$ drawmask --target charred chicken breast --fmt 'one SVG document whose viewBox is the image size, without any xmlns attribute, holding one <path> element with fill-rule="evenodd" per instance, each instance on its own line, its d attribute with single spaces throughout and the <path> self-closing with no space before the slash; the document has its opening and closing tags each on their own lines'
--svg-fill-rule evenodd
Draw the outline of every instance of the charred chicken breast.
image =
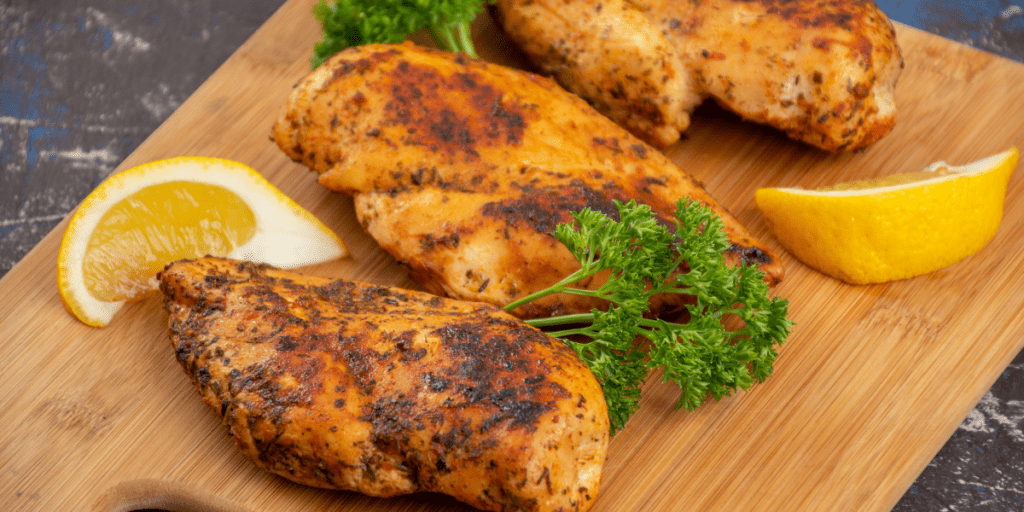
<svg viewBox="0 0 1024 512">
<path fill-rule="evenodd" d="M 316 171 L 323 187 L 354 196 L 357 218 L 379 244 L 407 267 L 416 282 L 432 293 L 501 305 L 552 285 L 579 268 L 572 254 L 550 234 L 559 223 L 572 222 L 571 213 L 587 207 L 617 217 L 614 201 L 635 199 L 650 206 L 660 219 L 671 224 L 678 199 L 690 198 L 706 204 L 722 218 L 731 244 L 725 255 L 731 263 L 759 266 L 773 285 L 783 277 L 778 258 L 706 192 L 702 186 L 661 154 L 550 80 L 537 75 L 451 53 L 405 44 L 356 46 L 340 52 L 298 83 L 271 135 L 286 155 Z M 529 317 L 588 311 L 601 305 L 598 299 L 552 295 L 516 310 L 517 315 Z M 674 295 L 657 309 L 685 299 Z"/>
<path fill-rule="evenodd" d="M 675 142 L 688 127 L 692 110 L 709 97 L 748 120 L 769 125 L 785 131 L 790 137 L 829 151 L 853 151 L 868 146 L 889 132 L 895 121 L 894 89 L 903 62 L 893 25 L 871 0 L 693 0 L 497 0 L 495 12 L 505 31 L 544 72 L 552 74 L 567 89 L 589 100 L 601 111 L 656 147 L 663 147 Z"/>
<path fill-rule="evenodd" d="M 262 468 L 302 484 L 388 497 L 425 490 L 447 494 L 479 509 L 501 511 L 583 511 L 589 509 L 598 492 L 609 438 L 609 423 L 603 393 L 592 373 L 568 346 L 490 305 L 451 300 L 417 292 L 303 275 L 216 257 L 169 264 L 159 277 L 169 315 L 170 339 L 182 364 L 205 402 L 219 413 L 240 450 Z"/>
</svg>

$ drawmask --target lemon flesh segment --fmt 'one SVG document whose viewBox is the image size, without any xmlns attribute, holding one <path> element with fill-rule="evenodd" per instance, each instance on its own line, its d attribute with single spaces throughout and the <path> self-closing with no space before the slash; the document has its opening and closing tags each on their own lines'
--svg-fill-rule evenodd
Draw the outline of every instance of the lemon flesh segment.
<svg viewBox="0 0 1024 512">
<path fill-rule="evenodd" d="M 1007 186 L 1020 154 L 1015 147 L 1007 151 L 965 166 L 955 167 L 939 162 L 930 167 L 931 171 L 838 185 L 825 189 L 765 188 L 755 191 L 755 201 L 766 218 L 769 228 L 787 251 L 806 264 L 826 274 L 852 284 L 880 283 L 922 275 L 950 266 L 977 252 L 994 237 L 1001 222 Z"/>
<path fill-rule="evenodd" d="M 95 298 L 105 301 L 120 301 L 134 299 L 156 288 L 155 276 L 169 262 L 184 258 L 195 258 L 207 255 L 225 255 L 252 238 L 256 230 L 255 216 L 238 195 L 221 186 L 188 182 L 169 182 L 146 187 L 113 205 L 100 219 L 88 242 L 83 263 L 83 276 L 87 289 Z"/>
<path fill-rule="evenodd" d="M 199 157 L 179 157 L 143 164 L 112 176 L 88 195 L 71 218 L 63 238 L 58 259 L 58 286 L 64 307 L 83 323 L 98 327 L 106 325 L 125 302 L 155 290 L 157 273 L 168 263 L 180 259 L 210 255 L 231 257 L 288 268 L 328 261 L 346 256 L 349 252 L 339 238 L 310 213 L 285 195 L 254 170 L 240 163 L 223 159 Z"/>
</svg>

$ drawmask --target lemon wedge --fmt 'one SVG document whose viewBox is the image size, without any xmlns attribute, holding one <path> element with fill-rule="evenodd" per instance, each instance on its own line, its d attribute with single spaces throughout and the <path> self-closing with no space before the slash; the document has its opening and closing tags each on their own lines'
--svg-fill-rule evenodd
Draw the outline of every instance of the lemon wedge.
<svg viewBox="0 0 1024 512">
<path fill-rule="evenodd" d="M 766 218 L 769 228 L 787 251 L 806 264 L 826 274 L 852 284 L 880 283 L 923 275 L 949 266 L 977 252 L 994 237 L 1001 221 L 1008 182 L 1017 164 L 1019 151 L 1015 148 L 957 168 L 938 161 L 923 171 L 854 182 L 813 190 L 794 188 L 763 188 L 756 191 L 754 200 Z"/>
<path fill-rule="evenodd" d="M 157 289 L 156 276 L 166 264 L 179 259 L 209 255 L 230 257 L 289 268 L 322 262 L 347 256 L 347 248 L 337 236 L 310 213 L 285 195 L 249 166 L 229 160 L 203 157 L 179 157 L 147 163 L 114 175 L 102 183 L 85 198 L 70 220 L 62 241 L 58 258 L 58 285 L 61 298 L 67 310 L 85 324 L 100 327 L 106 325 L 126 301 L 139 298 Z"/>
</svg>

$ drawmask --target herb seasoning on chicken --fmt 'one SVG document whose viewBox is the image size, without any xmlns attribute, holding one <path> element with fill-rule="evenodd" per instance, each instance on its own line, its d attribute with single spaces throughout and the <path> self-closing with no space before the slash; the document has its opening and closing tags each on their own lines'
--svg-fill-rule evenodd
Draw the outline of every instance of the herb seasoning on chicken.
<svg viewBox="0 0 1024 512">
<path fill-rule="evenodd" d="M 303 275 L 250 263 L 209 257 L 172 263 L 159 275 L 169 315 L 170 337 L 179 359 L 204 400 L 219 413 L 241 451 L 261 467 L 296 482 L 319 487 L 350 490 L 381 497 L 424 491 L 441 492 L 483 510 L 584 511 L 596 500 L 609 439 L 609 423 L 604 397 L 592 373 L 568 346 L 492 306 L 446 299 L 419 292 Z"/>
<path fill-rule="evenodd" d="M 330 190 L 355 195 L 355 211 L 366 232 L 408 269 L 415 281 L 431 293 L 503 306 L 556 283 L 579 268 L 579 262 L 551 234 L 558 224 L 572 223 L 572 213 L 587 208 L 618 216 L 614 201 L 636 200 L 651 207 L 661 221 L 672 226 L 678 199 L 687 197 L 709 206 L 722 220 L 731 245 L 724 253 L 729 263 L 758 266 L 772 285 L 783 277 L 778 258 L 708 194 L 703 187 L 664 156 L 550 80 L 540 76 L 456 54 L 405 44 L 375 44 L 347 48 L 298 82 L 273 130 L 273 139 L 287 155 L 319 173 L 319 182 Z M 590 311 L 604 300 L 558 293 L 514 310 L 520 317 L 540 317 Z M 654 312 L 677 307 L 685 298 L 677 295 L 664 300 L 677 302 L 651 306 Z M 579 284 L 581 288 L 601 285 L 597 279 Z"/>
<path fill-rule="evenodd" d="M 593 103 L 598 109 L 645 140 L 661 148 L 675 142 L 689 126 L 691 112 L 709 96 L 747 120 L 766 124 L 785 131 L 790 137 L 829 151 L 854 151 L 870 145 L 889 132 L 895 121 L 894 87 L 904 63 L 892 23 L 871 0 L 497 0 L 495 12 L 506 32 L 544 72 L 553 74 L 563 86 Z"/>
</svg>

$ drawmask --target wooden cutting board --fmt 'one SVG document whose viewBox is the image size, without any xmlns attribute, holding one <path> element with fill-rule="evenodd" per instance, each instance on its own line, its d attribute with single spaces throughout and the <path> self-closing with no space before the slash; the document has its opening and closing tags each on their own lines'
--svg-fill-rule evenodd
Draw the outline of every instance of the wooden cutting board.
<svg viewBox="0 0 1024 512">
<path fill-rule="evenodd" d="M 754 232 L 780 251 L 789 275 L 775 293 L 789 299 L 796 330 L 781 351 L 774 376 L 754 389 L 691 413 L 672 410 L 676 393 L 653 378 L 647 385 L 642 409 L 612 442 L 596 511 L 652 510 L 890 510 L 1024 343 L 1024 254 L 1017 245 L 1024 236 L 1024 170 L 1010 181 L 1005 217 L 996 238 L 978 254 L 934 274 L 899 282 L 870 286 L 848 286 L 806 268 L 777 245 L 753 203 L 754 189 L 766 185 L 817 185 L 898 172 L 915 171 L 938 159 L 959 165 L 1024 143 L 1024 66 L 909 28 L 897 27 L 906 62 L 897 93 L 900 121 L 888 137 L 862 153 L 838 156 L 821 153 L 709 106 L 699 109 L 686 139 L 666 151 Z M 66 223 L 60 225 L 0 282 L 0 510 L 125 510 L 158 505 L 173 510 L 317 511 L 322 510 L 460 510 L 468 508 L 444 496 L 422 494 L 385 500 L 299 486 L 259 470 L 237 452 L 215 413 L 202 403 L 175 358 L 166 334 L 166 315 L 157 296 L 127 306 L 106 329 L 93 329 L 78 322 L 62 309 L 55 282 L 56 254 Z M 343 236 L 354 256 L 306 270 L 316 274 L 413 287 L 403 270 L 358 228 L 349 198 L 322 190 L 311 172 L 290 162 L 267 138 L 290 87 L 308 70 L 308 56 L 320 30 L 310 13 L 315 0 L 291 0 L 120 167 L 183 154 L 226 157 L 251 165 Z M 524 67 L 524 62 L 483 15 L 474 28 L 483 58 Z"/>
</svg>

